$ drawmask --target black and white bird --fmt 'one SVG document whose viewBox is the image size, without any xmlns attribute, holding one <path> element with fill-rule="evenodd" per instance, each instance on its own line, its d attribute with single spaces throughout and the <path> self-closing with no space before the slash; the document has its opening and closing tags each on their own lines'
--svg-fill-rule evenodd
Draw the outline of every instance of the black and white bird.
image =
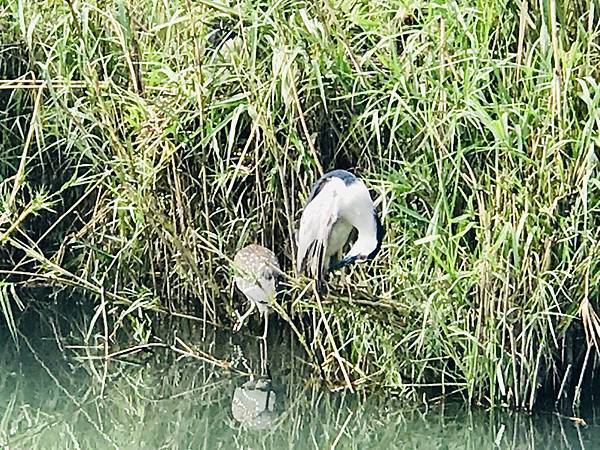
<svg viewBox="0 0 600 450">
<path fill-rule="evenodd" d="M 234 328 L 235 332 L 239 330 L 248 316 L 249 316 L 256 307 L 264 319 L 264 328 L 263 339 L 266 338 L 268 330 L 268 314 L 270 311 L 270 304 L 276 296 L 277 280 L 282 273 L 276 256 L 271 250 L 259 245 L 251 244 L 238 251 L 234 257 L 235 274 L 234 279 L 235 285 L 250 302 L 250 306 L 246 313 L 238 317 L 238 322 Z"/>
<path fill-rule="evenodd" d="M 298 273 L 304 272 L 321 282 L 326 273 L 353 263 L 373 259 L 380 249 L 384 231 L 368 190 L 362 180 L 345 170 L 334 170 L 323 175 L 313 186 L 301 217 L 297 238 L 298 246 L 297 269 Z M 343 257 L 343 251 L 353 229 L 358 230 L 357 239 Z"/>
</svg>

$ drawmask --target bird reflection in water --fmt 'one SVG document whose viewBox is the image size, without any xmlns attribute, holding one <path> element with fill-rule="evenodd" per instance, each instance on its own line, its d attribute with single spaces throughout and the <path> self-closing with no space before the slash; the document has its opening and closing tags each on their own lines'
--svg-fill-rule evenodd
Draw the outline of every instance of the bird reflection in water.
<svg viewBox="0 0 600 450">
<path fill-rule="evenodd" d="M 260 340 L 261 351 L 260 354 L 260 375 L 251 374 L 249 379 L 240 386 L 236 387 L 233 396 L 231 406 L 232 414 L 234 419 L 247 429 L 260 430 L 271 427 L 275 422 L 279 415 L 277 408 L 277 396 L 272 386 L 272 381 L 266 360 L 266 347 L 264 340 Z"/>
</svg>

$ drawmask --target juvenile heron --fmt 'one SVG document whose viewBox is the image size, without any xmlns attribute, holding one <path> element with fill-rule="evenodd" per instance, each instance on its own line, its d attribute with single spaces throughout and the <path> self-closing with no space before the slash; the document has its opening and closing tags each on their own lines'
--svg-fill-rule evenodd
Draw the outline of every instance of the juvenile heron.
<svg viewBox="0 0 600 450">
<path fill-rule="evenodd" d="M 269 304 L 276 296 L 277 278 L 282 273 L 277 259 L 275 255 L 271 250 L 259 245 L 252 244 L 243 248 L 237 252 L 234 258 L 234 264 L 236 272 L 234 279 L 235 284 L 238 288 L 250 302 L 250 306 L 246 313 L 239 317 L 234 331 L 238 331 L 241 327 L 248 316 L 257 308 L 264 319 L 264 332 L 262 338 L 266 339 L 268 328 L 268 314 L 270 309 Z"/>
<path fill-rule="evenodd" d="M 313 186 L 301 217 L 298 235 L 298 248 L 297 269 L 298 273 L 305 271 L 312 277 L 320 281 L 326 272 L 343 267 L 352 263 L 374 258 L 381 246 L 384 230 L 378 217 L 368 190 L 364 183 L 350 172 L 343 170 L 334 170 L 323 175 Z M 354 227 L 358 232 L 357 238 L 346 255 L 342 257 L 343 250 Z"/>
</svg>

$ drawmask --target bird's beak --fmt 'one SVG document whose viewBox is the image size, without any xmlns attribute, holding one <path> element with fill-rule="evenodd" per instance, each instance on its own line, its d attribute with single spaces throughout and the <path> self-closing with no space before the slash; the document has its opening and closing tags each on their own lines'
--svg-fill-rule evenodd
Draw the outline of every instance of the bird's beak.
<svg viewBox="0 0 600 450">
<path fill-rule="evenodd" d="M 330 272 L 334 270 L 336 270 L 353 263 L 358 260 L 359 256 L 353 256 L 351 257 L 346 257 L 331 266 L 330 266 L 329 270 Z"/>
</svg>

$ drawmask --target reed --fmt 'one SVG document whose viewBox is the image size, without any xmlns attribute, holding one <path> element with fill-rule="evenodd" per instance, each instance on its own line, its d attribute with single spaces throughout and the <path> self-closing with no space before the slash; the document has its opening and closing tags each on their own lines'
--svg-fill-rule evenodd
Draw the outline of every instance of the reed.
<svg viewBox="0 0 600 450">
<path fill-rule="evenodd" d="M 114 345 L 125 332 L 131 345 L 149 342 L 154 322 L 168 315 L 193 315 L 209 323 L 230 326 L 236 301 L 231 288 L 230 256 L 245 243 L 259 242 L 275 250 L 289 277 L 279 311 L 297 330 L 331 387 L 435 388 L 443 394 L 460 393 L 473 402 L 531 408 L 543 389 L 577 394 L 597 363 L 600 238 L 598 156 L 600 113 L 599 65 L 600 5 L 597 0 L 562 2 L 360 0 L 317 3 L 298 1 L 100 1 L 30 2 L 20 0 L 0 3 L 0 310 L 16 341 L 19 310 L 36 302 L 30 289 L 51 286 L 61 299 L 84 295 L 95 302 L 90 329 L 101 330 L 106 346 Z M 334 168 L 352 168 L 371 186 L 387 230 L 383 253 L 372 263 L 332 277 L 327 293 L 316 297 L 307 281 L 292 274 L 295 225 L 311 184 L 322 171 Z"/>
</svg>

